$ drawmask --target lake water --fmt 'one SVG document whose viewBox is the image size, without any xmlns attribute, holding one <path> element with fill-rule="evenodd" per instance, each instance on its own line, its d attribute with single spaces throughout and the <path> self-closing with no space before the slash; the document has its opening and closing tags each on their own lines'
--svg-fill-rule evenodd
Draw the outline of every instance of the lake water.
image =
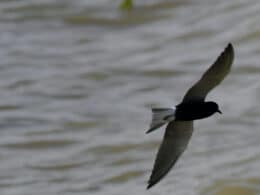
<svg viewBox="0 0 260 195">
<path fill-rule="evenodd" d="M 260 106 L 259 102 L 260 96 L 260 0 L 238 0 L 234 1 L 194 0 L 137 0 L 135 10 L 129 11 L 118 10 L 119 0 L 66 0 L 62 1 L 44 0 L 6 0 L 0 2 L 0 91 L 0 195 L 121 195 L 144 194 L 159 195 L 165 194 L 186 195 L 252 195 L 260 193 Z M 217 101 L 224 115 L 215 115 L 208 119 L 195 122 L 195 130 L 187 150 L 164 180 L 147 192 L 146 186 L 158 148 L 164 132 L 164 128 L 148 135 L 144 134 L 150 123 L 152 106 L 173 106 L 179 102 L 186 91 L 214 61 L 229 42 L 233 43 L 236 55 L 232 71 L 220 86 L 208 95 L 208 99 Z"/>
</svg>

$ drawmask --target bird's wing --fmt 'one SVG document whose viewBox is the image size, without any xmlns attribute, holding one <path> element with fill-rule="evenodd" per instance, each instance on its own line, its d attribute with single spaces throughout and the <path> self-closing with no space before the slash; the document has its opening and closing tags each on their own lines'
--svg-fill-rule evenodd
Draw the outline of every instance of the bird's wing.
<svg viewBox="0 0 260 195">
<path fill-rule="evenodd" d="M 193 121 L 174 121 L 169 123 L 166 129 L 163 141 L 159 149 L 155 162 L 152 173 L 148 182 L 148 183 L 147 190 L 158 182 L 166 175 L 176 162 L 181 154 L 183 153 L 186 148 L 192 134 L 193 130 Z"/>
<path fill-rule="evenodd" d="M 232 44 L 228 44 L 228 45 L 225 49 L 220 55 L 214 63 L 203 75 L 199 81 L 188 90 L 183 99 L 182 102 L 199 101 L 204 101 L 206 96 L 209 92 L 211 90 L 219 84 L 225 77 L 230 71 L 232 63 L 233 63 L 234 55 L 234 50 Z"/>
</svg>

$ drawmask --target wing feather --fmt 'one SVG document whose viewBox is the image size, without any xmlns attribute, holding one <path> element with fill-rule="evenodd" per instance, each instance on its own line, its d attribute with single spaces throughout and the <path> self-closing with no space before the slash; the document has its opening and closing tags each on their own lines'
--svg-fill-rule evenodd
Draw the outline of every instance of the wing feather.
<svg viewBox="0 0 260 195">
<path fill-rule="evenodd" d="M 193 130 L 193 121 L 174 121 L 169 123 L 166 129 L 163 141 L 159 149 L 155 162 L 152 173 L 148 182 L 148 184 L 147 189 L 148 189 L 160 181 L 169 171 L 174 165 L 180 156 L 184 151 L 186 148 L 192 134 Z"/>
<path fill-rule="evenodd" d="M 233 47 L 231 43 L 229 43 L 227 47 L 225 49 L 220 55 L 214 63 L 203 75 L 199 81 L 188 90 L 183 99 L 182 102 L 199 101 L 204 101 L 208 93 L 222 81 L 230 71 L 233 62 L 234 56 L 234 51 Z"/>
</svg>

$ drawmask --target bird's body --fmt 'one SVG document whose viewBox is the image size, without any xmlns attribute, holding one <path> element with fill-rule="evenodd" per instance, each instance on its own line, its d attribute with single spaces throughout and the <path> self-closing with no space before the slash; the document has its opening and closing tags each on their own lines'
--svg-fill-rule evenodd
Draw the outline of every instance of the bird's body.
<svg viewBox="0 0 260 195">
<path fill-rule="evenodd" d="M 201 119 L 206 118 L 212 115 L 216 112 L 222 113 L 221 112 L 218 108 L 218 105 L 214 102 L 190 102 L 188 103 L 183 103 L 176 106 L 177 107 L 175 115 L 175 120 L 184 121 L 188 121 Z"/>
<path fill-rule="evenodd" d="M 203 119 L 212 115 L 217 112 L 221 113 L 221 112 L 217 103 L 210 101 L 206 102 L 205 99 L 207 94 L 223 80 L 230 70 L 233 62 L 234 54 L 233 46 L 229 43 L 228 45 L 215 62 L 203 75 L 200 80 L 193 85 L 186 93 L 181 103 L 175 107 L 169 108 L 153 108 L 152 111 L 153 115 L 149 130 L 146 132 L 148 133 L 157 129 L 167 123 L 168 123 L 163 140 L 159 149 L 154 165 L 152 173 L 148 182 L 148 189 L 160 181 L 169 171 L 174 165 L 187 146 L 193 131 L 193 120 Z"/>
</svg>

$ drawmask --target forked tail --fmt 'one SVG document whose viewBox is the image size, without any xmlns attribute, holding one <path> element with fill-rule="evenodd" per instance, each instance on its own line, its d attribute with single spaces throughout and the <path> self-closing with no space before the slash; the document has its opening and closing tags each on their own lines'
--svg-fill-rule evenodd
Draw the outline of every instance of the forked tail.
<svg viewBox="0 0 260 195">
<path fill-rule="evenodd" d="M 174 107 L 172 108 L 152 108 L 152 119 L 149 130 L 145 133 L 149 133 L 153 131 L 167 123 L 175 119 L 175 112 L 176 108 Z"/>
</svg>

